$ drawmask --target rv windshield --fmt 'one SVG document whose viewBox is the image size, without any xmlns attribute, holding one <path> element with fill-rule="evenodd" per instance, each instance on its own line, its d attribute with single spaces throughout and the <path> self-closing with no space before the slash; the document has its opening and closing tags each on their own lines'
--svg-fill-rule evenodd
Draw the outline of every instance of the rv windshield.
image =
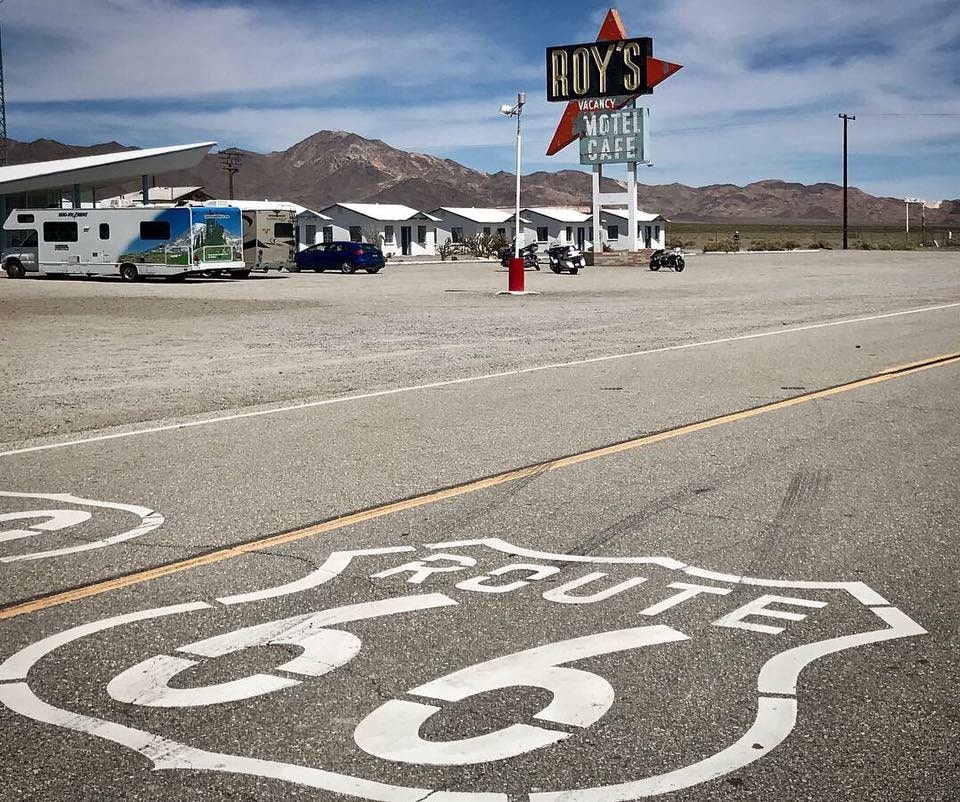
<svg viewBox="0 0 960 802">
<path fill-rule="evenodd" d="M 38 230 L 17 230 L 7 232 L 7 237 L 8 247 L 13 248 L 38 247 Z"/>
</svg>

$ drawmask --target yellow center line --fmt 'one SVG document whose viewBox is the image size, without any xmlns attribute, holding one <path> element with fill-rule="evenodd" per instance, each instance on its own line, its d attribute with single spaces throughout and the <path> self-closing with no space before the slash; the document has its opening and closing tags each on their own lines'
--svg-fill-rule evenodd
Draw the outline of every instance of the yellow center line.
<svg viewBox="0 0 960 802">
<path fill-rule="evenodd" d="M 167 576 L 210 565 L 250 553 L 267 549 L 494 487 L 538 474 L 557 470 L 600 458 L 624 453 L 638 448 L 755 417 L 939 367 L 960 363 L 960 353 L 952 353 L 888 369 L 874 375 L 843 384 L 652 434 L 542 462 L 367 509 L 294 530 L 219 549 L 208 553 L 54 593 L 0 608 L 0 620 L 7 619 L 144 583 Z"/>
</svg>

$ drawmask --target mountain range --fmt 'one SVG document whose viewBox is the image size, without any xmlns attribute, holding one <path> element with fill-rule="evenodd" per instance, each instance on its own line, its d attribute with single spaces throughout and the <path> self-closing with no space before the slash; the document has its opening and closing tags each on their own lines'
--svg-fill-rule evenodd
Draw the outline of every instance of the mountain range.
<svg viewBox="0 0 960 802">
<path fill-rule="evenodd" d="M 344 131 L 319 131 L 285 150 L 263 154 L 242 150 L 242 166 L 235 178 L 236 198 L 288 200 L 319 210 L 337 201 L 399 203 L 427 211 L 440 206 L 513 206 L 516 175 L 503 171 L 491 174 L 472 169 L 452 160 L 403 150 Z M 771 179 L 740 186 L 727 184 L 693 187 L 677 183 L 639 186 L 640 204 L 644 210 L 657 212 L 674 221 L 802 223 L 838 223 L 843 189 L 834 183 L 800 184 Z M 577 170 L 562 170 L 554 172 L 536 172 L 522 176 L 522 201 L 525 206 L 590 206 L 591 174 Z M 111 152 L 130 148 L 115 142 L 80 147 L 43 139 L 27 143 L 8 139 L 8 163 L 14 164 Z M 847 198 L 851 223 L 878 225 L 900 225 L 904 217 L 904 199 L 873 196 L 851 187 Z M 214 197 L 227 197 L 227 176 L 220 168 L 215 152 L 206 156 L 196 169 L 156 177 L 157 185 L 202 186 Z M 939 209 L 926 209 L 928 225 L 960 225 L 960 200 L 946 200 Z M 98 196 L 137 189 L 134 185 L 98 188 Z M 620 182 L 604 178 L 602 191 L 622 190 Z"/>
</svg>

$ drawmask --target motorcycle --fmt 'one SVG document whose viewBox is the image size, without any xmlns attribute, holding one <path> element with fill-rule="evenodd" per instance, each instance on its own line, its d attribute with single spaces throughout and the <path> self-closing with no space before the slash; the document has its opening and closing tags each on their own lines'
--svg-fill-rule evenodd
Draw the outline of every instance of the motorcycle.
<svg viewBox="0 0 960 802">
<path fill-rule="evenodd" d="M 658 250 L 653 253 L 650 258 L 649 267 L 650 271 L 657 271 L 664 267 L 670 267 L 677 272 L 682 272 L 685 266 L 685 262 L 679 249 L 674 249 L 669 251 L 663 250 Z"/>
<path fill-rule="evenodd" d="M 537 254 L 537 243 L 533 243 L 520 249 L 520 256 L 524 261 L 524 270 L 529 269 L 540 270 L 539 260 Z M 501 249 L 498 254 L 502 267 L 509 267 L 509 261 L 514 257 L 514 250 L 512 246 Z"/>
<path fill-rule="evenodd" d="M 571 245 L 553 245 L 547 251 L 550 269 L 557 274 L 566 271 L 575 276 L 586 264 L 584 257 L 576 247 Z"/>
</svg>

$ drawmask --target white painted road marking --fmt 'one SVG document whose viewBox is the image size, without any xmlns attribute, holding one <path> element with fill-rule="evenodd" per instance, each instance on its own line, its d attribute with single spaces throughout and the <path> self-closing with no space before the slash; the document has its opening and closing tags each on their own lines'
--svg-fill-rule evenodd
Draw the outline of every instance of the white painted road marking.
<svg viewBox="0 0 960 802">
<path fill-rule="evenodd" d="M 300 410 L 378 398 L 418 391 L 448 387 L 551 370 L 555 370 L 649 355 L 790 334 L 826 328 L 938 311 L 960 307 L 960 302 L 959 302 L 786 328 L 638 351 L 600 356 L 578 360 L 534 366 L 505 371 L 382 390 L 226 415 L 100 435 L 1 451 L 0 458 L 94 443 L 209 425 Z"/>
<path fill-rule="evenodd" d="M 0 491 L 0 497 L 13 498 L 39 499 L 90 507 L 119 510 L 138 516 L 141 522 L 134 527 L 115 535 L 67 547 L 0 557 L 0 564 L 36 560 L 98 549 L 139 537 L 160 527 L 164 522 L 163 516 L 153 510 L 140 506 L 82 498 L 66 493 L 27 493 Z M 51 519 L 46 523 L 34 524 L 31 529 L 47 531 L 62 530 L 89 520 L 92 516 L 87 511 L 65 510 L 35 510 L 24 513 L 18 512 L 0 515 L 0 521 L 29 517 L 47 517 Z M 39 535 L 40 531 L 15 530 L 0 534 L 0 542 L 19 539 L 28 535 Z"/>
<path fill-rule="evenodd" d="M 487 578 L 509 575 L 519 568 L 536 573 L 540 565 L 509 563 L 498 572 L 490 560 L 502 562 L 504 554 L 544 559 L 545 554 L 518 548 L 503 540 L 492 538 L 430 545 L 421 561 L 408 562 L 410 545 L 331 554 L 322 573 L 309 572 L 309 583 L 291 583 L 248 595 L 248 605 L 307 590 L 340 576 L 356 557 L 382 565 L 390 560 L 404 568 L 400 571 L 382 570 L 375 586 L 407 588 L 416 595 L 387 598 L 274 620 L 275 607 L 269 607 L 268 621 L 199 640 L 178 650 L 207 659 L 273 642 L 297 646 L 302 652 L 276 669 L 310 678 L 330 673 L 356 655 L 359 636 L 330 626 L 392 613 L 445 607 L 443 633 L 453 638 L 458 617 L 474 633 L 471 600 L 494 604 L 513 593 L 525 594 L 525 604 L 546 600 L 535 582 L 497 594 L 482 592 L 488 579 L 475 588 L 461 578 L 465 571 Z M 154 733 L 50 705 L 36 696 L 32 682 L 59 664 L 40 662 L 55 651 L 85 638 L 142 622 L 184 615 L 203 618 L 196 625 L 206 628 L 228 609 L 198 601 L 115 616 L 69 629 L 27 646 L 0 664 L 0 704 L 28 718 L 101 738 L 144 755 L 159 770 L 228 772 L 270 778 L 371 801 L 414 802 L 430 797 L 432 802 L 509 802 L 506 794 L 486 792 L 447 792 L 383 783 L 315 767 L 204 750 Z M 829 599 L 831 611 L 856 601 L 853 621 L 865 610 L 875 614 L 884 627 L 789 647 L 768 657 L 754 680 L 756 713 L 752 724 L 733 743 L 718 741 L 716 753 L 663 773 L 600 786 L 552 790 L 530 789 L 529 802 L 622 802 L 688 788 L 738 770 L 766 756 L 789 736 L 798 721 L 797 681 L 803 668 L 826 655 L 883 641 L 926 634 L 925 630 L 896 607 L 874 603 L 881 598 L 862 582 L 773 580 L 734 578 L 743 594 L 759 589 L 801 586 Z M 616 704 L 623 676 L 620 658 L 573 668 L 565 664 L 652 645 L 676 643 L 686 653 L 696 648 L 702 633 L 687 634 L 685 626 L 654 625 L 582 634 L 478 662 L 414 687 L 408 693 L 444 704 L 520 685 L 550 690 L 552 700 L 532 718 L 564 727 L 603 727 L 605 714 Z M 497 731 L 451 741 L 420 739 L 419 728 L 443 707 L 390 697 L 385 704 L 378 692 L 375 709 L 355 728 L 355 741 L 372 755 L 419 765 L 455 765 L 509 759 L 577 737 L 577 732 L 517 723 Z M 549 557 L 577 573 L 590 562 L 623 575 L 639 565 L 652 576 L 634 592 L 638 598 L 690 566 L 665 557 L 607 558 L 557 554 Z M 166 681 L 176 675 L 176 664 L 158 664 L 150 682 L 142 682 L 135 670 L 127 670 L 107 685 L 112 697 L 150 707 L 169 690 L 189 695 L 170 700 L 181 706 L 196 689 L 168 689 Z M 826 600 L 763 596 L 758 604 L 741 606 L 738 615 L 772 615 L 803 628 L 805 615 L 768 608 L 770 600 L 822 610 Z M 785 642 L 776 630 L 730 634 L 729 638 L 761 638 L 773 647 Z M 460 563 L 459 571 L 427 570 L 439 548 L 445 561 Z M 695 603 L 726 600 L 725 589 L 712 588 Z M 705 586 L 669 582 L 667 589 L 695 592 L 698 597 Z M 633 665 L 625 692 L 644 692 Z M 684 608 L 672 603 L 659 612 L 675 622 Z M 328 687 L 318 690 L 317 700 L 337 704 Z M 238 687 L 273 675 L 251 675 L 229 685 Z M 239 702 L 252 696 L 229 693 L 213 700 Z M 256 695 L 283 690 L 280 684 L 255 687 Z M 448 549 L 470 547 L 476 557 L 466 558 Z M 643 720 L 632 722 L 636 738 L 644 737 Z M 407 655 L 416 671 L 419 650 L 412 647 Z M 836 632 L 836 626 L 818 627 L 810 635 Z M 366 577 L 371 566 L 363 564 L 353 579 Z M 522 631 L 528 641 L 539 636 L 528 631 L 529 617 Z M 568 618 L 574 630 L 580 629 L 581 616 Z M 439 586 L 450 594 L 419 592 Z M 363 635 L 376 645 L 377 630 Z M 595 593 L 593 601 L 601 604 L 605 597 Z"/>
</svg>

